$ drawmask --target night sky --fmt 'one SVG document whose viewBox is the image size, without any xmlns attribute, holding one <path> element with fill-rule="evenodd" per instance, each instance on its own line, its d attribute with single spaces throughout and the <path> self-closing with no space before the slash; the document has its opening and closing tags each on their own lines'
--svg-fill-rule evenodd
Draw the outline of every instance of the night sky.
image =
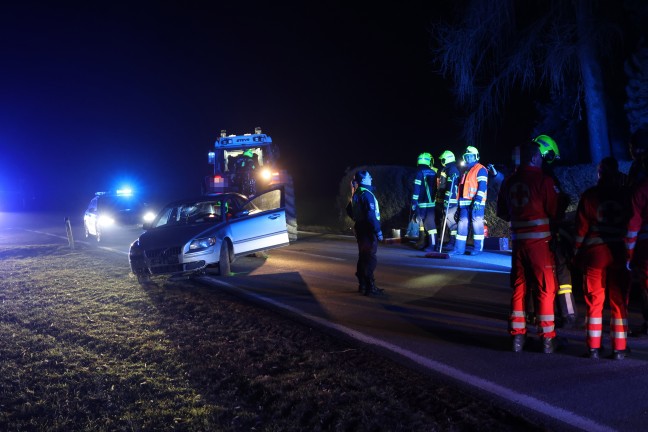
<svg viewBox="0 0 648 432">
<path fill-rule="evenodd" d="M 49 205 L 55 203 L 83 210 L 93 193 L 127 180 L 148 196 L 175 198 L 200 193 L 200 181 L 212 171 L 206 157 L 221 129 L 238 134 L 252 132 L 258 125 L 280 145 L 283 162 L 295 178 L 298 195 L 332 200 L 346 168 L 362 165 L 415 165 L 416 155 L 425 150 L 437 155 L 448 147 L 460 151 L 459 117 L 453 107 L 449 83 L 436 74 L 430 50 L 430 25 L 444 13 L 435 2 L 423 2 L 415 7 L 389 1 L 371 4 L 367 9 L 344 2 L 302 2 L 287 6 L 279 2 L 95 2 L 23 2 L 1 6 L 2 76 L 0 83 L 0 179 L 5 190 L 17 187 L 34 191 L 36 197 Z"/>
</svg>

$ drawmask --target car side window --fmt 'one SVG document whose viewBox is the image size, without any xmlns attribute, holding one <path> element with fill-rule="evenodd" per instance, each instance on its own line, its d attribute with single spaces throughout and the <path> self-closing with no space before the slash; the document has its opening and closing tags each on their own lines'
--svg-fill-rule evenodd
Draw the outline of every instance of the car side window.
<svg viewBox="0 0 648 432">
<path fill-rule="evenodd" d="M 254 210 L 259 211 L 268 211 L 276 209 L 281 207 L 281 191 L 278 189 L 273 190 L 257 196 L 246 204 L 244 208 L 252 213 Z"/>
</svg>

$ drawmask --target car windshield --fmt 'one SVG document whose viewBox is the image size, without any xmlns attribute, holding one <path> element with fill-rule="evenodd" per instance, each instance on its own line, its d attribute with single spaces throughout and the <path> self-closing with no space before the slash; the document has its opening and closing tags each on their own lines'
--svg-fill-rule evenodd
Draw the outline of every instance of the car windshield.
<svg viewBox="0 0 648 432">
<path fill-rule="evenodd" d="M 105 196 L 98 199 L 97 206 L 99 211 L 115 211 L 119 212 L 138 211 L 142 206 L 141 202 L 137 199 L 133 197 L 119 196 Z"/>
<path fill-rule="evenodd" d="M 232 209 L 231 203 L 226 200 L 206 200 L 204 201 L 191 201 L 165 207 L 159 214 L 157 220 L 153 223 L 153 227 L 159 227 L 171 225 L 188 224 L 200 224 L 204 223 L 213 224 L 222 222 Z"/>
</svg>

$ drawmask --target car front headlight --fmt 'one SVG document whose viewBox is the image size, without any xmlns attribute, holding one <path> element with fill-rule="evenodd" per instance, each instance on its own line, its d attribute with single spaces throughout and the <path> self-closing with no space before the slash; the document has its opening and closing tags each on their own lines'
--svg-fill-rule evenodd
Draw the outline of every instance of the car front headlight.
<svg viewBox="0 0 648 432">
<path fill-rule="evenodd" d="M 149 211 L 144 214 L 143 219 L 144 222 L 152 222 L 155 218 L 155 213 Z"/>
<path fill-rule="evenodd" d="M 99 225 L 104 226 L 110 226 L 114 224 L 115 222 L 115 220 L 111 217 L 107 215 L 101 215 L 98 219 Z"/>
<path fill-rule="evenodd" d="M 212 237 L 208 237 L 206 238 L 201 238 L 193 240 L 189 246 L 189 252 L 194 252 L 204 250 L 212 246 L 216 243 L 216 238 Z"/>
</svg>

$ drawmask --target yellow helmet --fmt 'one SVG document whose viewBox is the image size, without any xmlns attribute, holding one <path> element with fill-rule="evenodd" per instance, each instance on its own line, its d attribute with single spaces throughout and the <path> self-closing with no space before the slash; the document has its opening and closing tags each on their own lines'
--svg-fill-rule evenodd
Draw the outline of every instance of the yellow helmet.
<svg viewBox="0 0 648 432">
<path fill-rule="evenodd" d="M 440 156 L 440 161 L 443 166 L 444 166 L 448 163 L 455 162 L 455 156 L 452 151 L 446 150 Z"/>
<path fill-rule="evenodd" d="M 425 165 L 429 167 L 434 163 L 434 159 L 430 153 L 424 152 L 419 155 L 417 160 L 417 164 L 420 165 Z"/>
<path fill-rule="evenodd" d="M 551 163 L 555 160 L 560 158 L 560 153 L 557 145 L 555 141 L 550 136 L 546 135 L 540 135 L 532 140 L 539 145 L 540 151 L 543 158 L 547 163 Z"/>
</svg>

